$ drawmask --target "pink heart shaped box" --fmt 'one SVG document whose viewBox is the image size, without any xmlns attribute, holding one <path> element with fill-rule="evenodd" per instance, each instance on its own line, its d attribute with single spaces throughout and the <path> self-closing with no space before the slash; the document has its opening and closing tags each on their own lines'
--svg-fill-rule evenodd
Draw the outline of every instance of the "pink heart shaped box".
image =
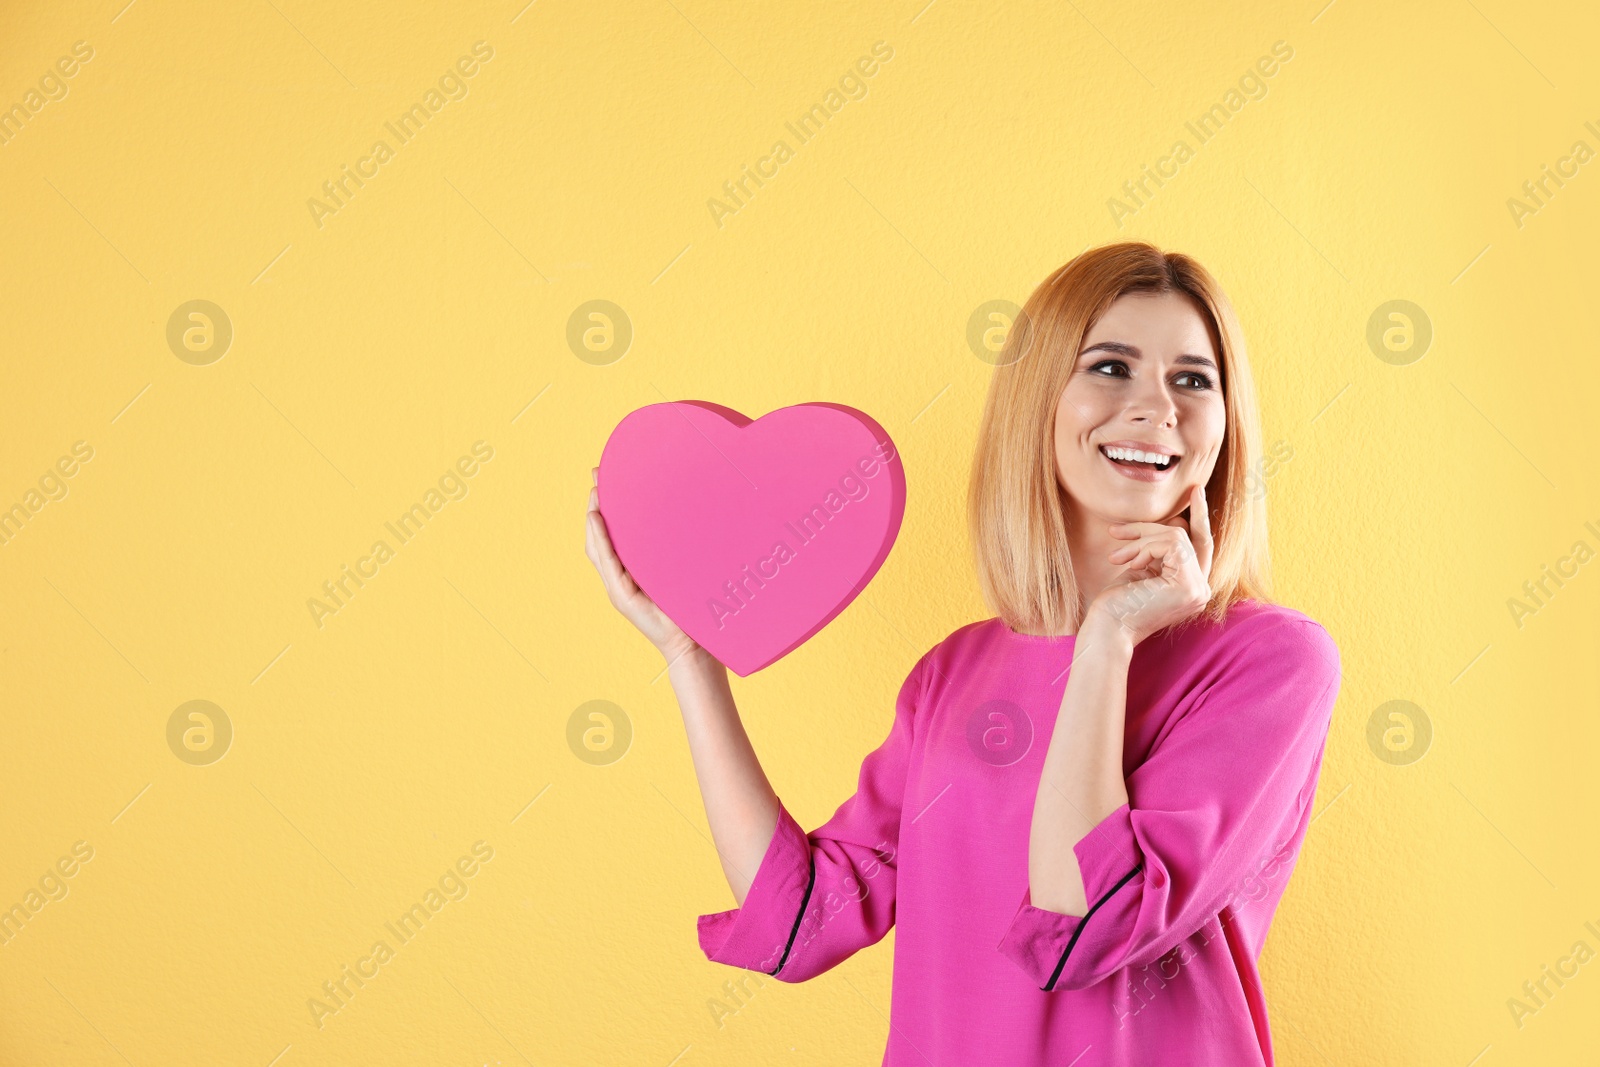
<svg viewBox="0 0 1600 1067">
<path fill-rule="evenodd" d="M 843 610 L 864 589 L 888 555 L 902 523 L 906 493 L 903 467 L 890 437 L 874 419 L 855 409 L 834 403 L 806 403 L 776 410 L 754 421 L 732 409 L 702 400 L 653 404 L 631 412 L 615 428 L 603 449 L 598 476 L 600 509 L 620 561 L 640 587 L 684 632 L 742 678 L 767 666 L 804 643 Z"/>
</svg>

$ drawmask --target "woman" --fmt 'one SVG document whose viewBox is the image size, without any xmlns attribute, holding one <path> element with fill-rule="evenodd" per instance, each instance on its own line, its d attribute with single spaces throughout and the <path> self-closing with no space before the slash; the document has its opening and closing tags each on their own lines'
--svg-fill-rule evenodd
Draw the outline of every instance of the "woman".
<svg viewBox="0 0 1600 1067">
<path fill-rule="evenodd" d="M 1137 242 L 1087 250 L 1036 288 L 1000 354 L 980 426 L 967 503 L 981 588 L 996 617 L 959 628 L 920 658 L 901 687 L 889 737 L 862 762 L 858 791 L 807 835 L 772 791 L 741 724 L 724 669 L 654 607 L 619 566 L 591 492 L 586 546 L 612 601 L 667 657 L 716 847 L 739 908 L 699 917 L 699 940 L 708 959 L 798 982 L 824 972 L 898 926 L 886 1065 L 1270 1065 L 1274 1058 L 1256 962 L 1308 825 L 1340 672 L 1337 648 L 1323 628 L 1300 612 L 1268 603 L 1264 504 L 1253 479 L 1261 448 L 1243 336 L 1226 295 L 1196 261 Z"/>
</svg>

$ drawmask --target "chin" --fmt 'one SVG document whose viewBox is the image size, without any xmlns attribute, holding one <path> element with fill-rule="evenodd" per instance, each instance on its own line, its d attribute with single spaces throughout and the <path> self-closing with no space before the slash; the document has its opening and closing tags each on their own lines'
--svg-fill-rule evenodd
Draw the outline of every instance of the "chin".
<svg viewBox="0 0 1600 1067">
<path fill-rule="evenodd" d="M 1076 498 L 1061 486 L 1063 503 L 1107 523 L 1160 522 L 1180 509 L 1177 496 L 1169 486 L 1132 487 L 1120 485 L 1102 486 L 1099 492 Z M 1091 479 L 1095 472 L 1085 472 Z"/>
<path fill-rule="evenodd" d="M 1160 509 L 1141 509 L 1134 511 L 1123 509 L 1112 521 L 1127 523 L 1157 523 L 1167 516 L 1168 512 Z"/>
<path fill-rule="evenodd" d="M 1116 502 L 1104 512 L 1114 522 L 1160 522 L 1171 515 L 1178 507 L 1177 502 L 1150 497 L 1131 500 L 1124 499 Z"/>
</svg>

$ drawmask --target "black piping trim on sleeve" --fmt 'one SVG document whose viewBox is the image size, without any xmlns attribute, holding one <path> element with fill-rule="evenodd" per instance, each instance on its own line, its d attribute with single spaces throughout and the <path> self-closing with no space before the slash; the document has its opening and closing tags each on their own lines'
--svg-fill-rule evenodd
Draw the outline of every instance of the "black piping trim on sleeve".
<svg viewBox="0 0 1600 1067">
<path fill-rule="evenodd" d="M 1048 982 L 1040 989 L 1047 992 L 1053 991 L 1055 985 L 1063 971 L 1069 955 L 1090 918 L 1107 900 L 1142 870 L 1142 864 L 1137 866 L 1125 876 L 1088 909 L 1080 921 Z"/>
<path fill-rule="evenodd" d="M 782 956 L 776 968 L 767 974 L 775 977 L 782 969 L 788 958 L 805 913 L 813 889 L 815 878 L 815 859 L 813 854 L 810 859 L 808 881 L 801 905 Z"/>
</svg>

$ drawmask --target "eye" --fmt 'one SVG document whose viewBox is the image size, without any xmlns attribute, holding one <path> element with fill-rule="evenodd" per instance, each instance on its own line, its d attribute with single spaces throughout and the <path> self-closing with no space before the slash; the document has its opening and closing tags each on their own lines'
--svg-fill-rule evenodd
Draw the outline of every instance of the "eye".
<svg viewBox="0 0 1600 1067">
<path fill-rule="evenodd" d="M 1178 379 L 1193 379 L 1196 383 L 1192 388 L 1203 390 L 1212 388 L 1213 383 L 1209 376 L 1199 372 L 1184 372 L 1178 376 Z"/>
<path fill-rule="evenodd" d="M 1122 372 L 1122 376 L 1126 375 L 1128 369 L 1126 363 L 1121 360 L 1112 359 L 1099 362 L 1089 368 L 1090 373 L 1099 374 L 1106 368 L 1114 368 Z M 1117 375 L 1106 374 L 1108 377 Z"/>
</svg>

